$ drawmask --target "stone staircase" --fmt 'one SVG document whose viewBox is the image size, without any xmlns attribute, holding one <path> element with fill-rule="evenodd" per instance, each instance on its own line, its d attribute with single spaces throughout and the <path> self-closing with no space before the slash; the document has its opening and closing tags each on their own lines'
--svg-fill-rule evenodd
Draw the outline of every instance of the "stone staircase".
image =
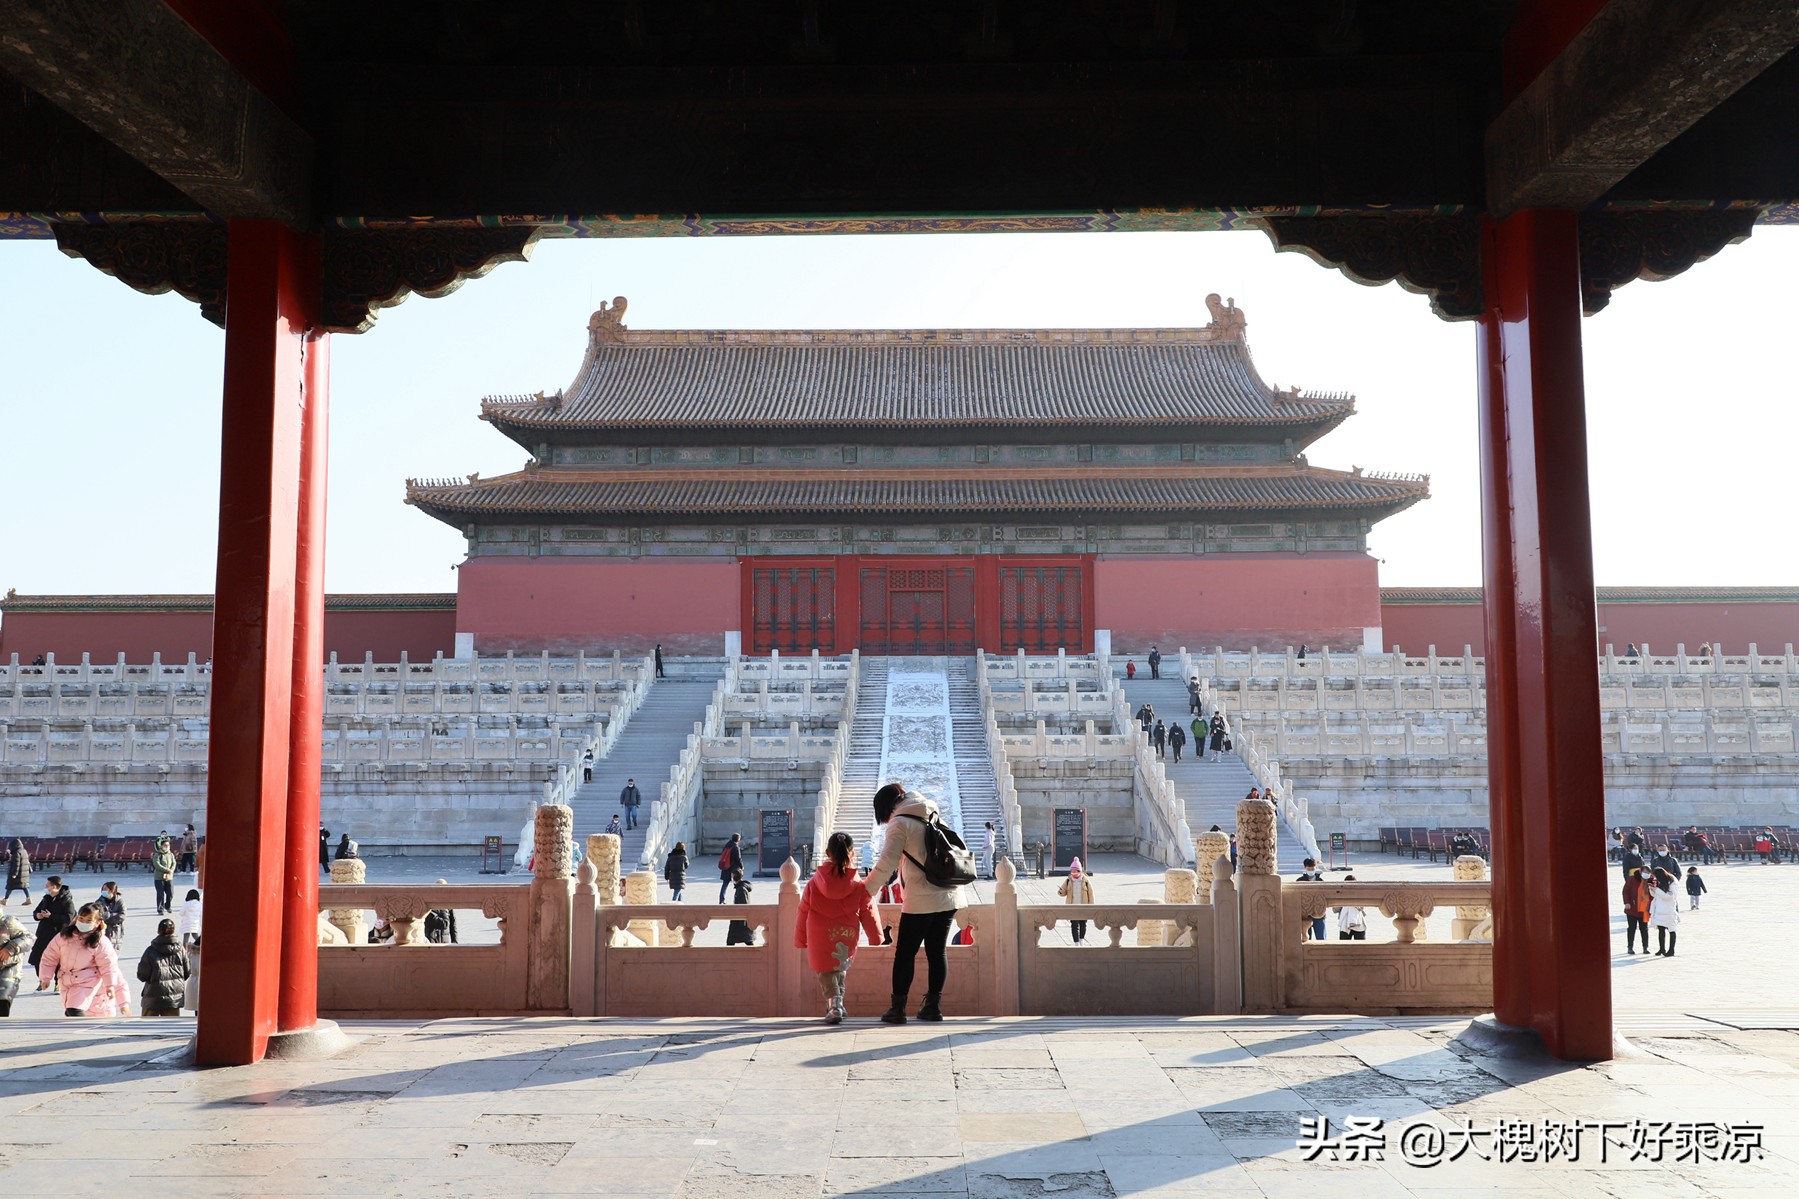
<svg viewBox="0 0 1799 1199">
<path fill-rule="evenodd" d="M 846 831 L 853 837 L 858 848 L 867 843 L 873 831 L 872 798 L 883 781 L 879 776 L 882 757 L 884 722 L 890 667 L 889 658 L 864 656 L 860 657 L 856 720 L 852 724 L 848 757 L 845 762 L 837 817 L 833 831 Z"/>
<path fill-rule="evenodd" d="M 984 824 L 991 820 L 998 834 L 998 852 L 1023 866 L 1017 847 L 1009 846 L 990 757 L 977 677 L 978 659 L 951 659 L 948 670 L 952 733 L 952 748 L 958 785 L 962 834 L 969 847 L 978 853 L 984 841 Z"/>
<path fill-rule="evenodd" d="M 1205 762 L 1190 740 L 1178 765 L 1168 758 L 1167 774 L 1184 806 L 1189 827 L 1196 837 L 1216 823 L 1227 833 L 1234 830 L 1236 805 L 1257 782 L 1247 766 L 1234 754 L 1222 754 L 1218 762 Z M 1179 721 L 1185 726 L 1192 720 L 1184 681 L 1169 672 L 1170 662 L 1163 662 L 1164 672 L 1162 679 L 1152 681 L 1143 665 L 1133 681 L 1118 680 L 1125 693 L 1129 711 L 1134 714 L 1145 702 L 1152 705 L 1159 719 Z M 1277 830 L 1277 861 L 1281 875 L 1289 877 L 1299 874 L 1305 853 L 1282 822 Z M 1178 673 L 1178 658 L 1173 665 Z"/>
<path fill-rule="evenodd" d="M 661 786 L 676 763 L 695 724 L 703 719 L 717 681 L 706 677 L 657 680 L 608 755 L 594 762 L 593 781 L 580 787 L 571 803 L 577 848 L 588 834 L 603 832 L 614 814 L 624 815 L 617 799 L 628 778 L 635 778 L 645 804 L 639 810 L 639 827 L 624 833 L 621 860 L 626 871 L 637 869 L 644 846 L 644 828 L 651 804 L 660 796 Z M 659 872 L 660 862 L 650 865 Z"/>
</svg>

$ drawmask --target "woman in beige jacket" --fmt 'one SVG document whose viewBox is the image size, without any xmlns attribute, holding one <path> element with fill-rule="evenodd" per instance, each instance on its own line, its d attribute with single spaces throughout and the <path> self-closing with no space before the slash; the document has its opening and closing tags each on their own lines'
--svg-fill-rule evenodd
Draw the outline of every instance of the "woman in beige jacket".
<svg viewBox="0 0 1799 1199">
<path fill-rule="evenodd" d="M 1072 859 L 1068 877 L 1057 890 L 1069 905 L 1090 905 L 1095 902 L 1093 886 L 1078 857 Z M 1083 944 L 1088 924 L 1087 920 L 1070 920 L 1071 936 L 1075 945 Z"/>
<path fill-rule="evenodd" d="M 946 946 L 956 910 L 966 905 L 961 887 L 940 887 L 927 879 L 921 864 L 926 855 L 924 837 L 927 823 L 940 816 L 935 804 L 895 782 L 882 786 L 873 798 L 875 819 L 885 830 L 881 855 L 863 883 L 872 896 L 897 868 L 903 888 L 902 914 L 895 938 L 890 1007 L 880 1018 L 887 1024 L 904 1024 L 907 1020 L 905 1009 L 914 974 L 917 951 L 923 947 L 927 961 L 927 991 L 916 1018 L 926 1022 L 941 1021 L 940 998 L 947 975 Z"/>
</svg>

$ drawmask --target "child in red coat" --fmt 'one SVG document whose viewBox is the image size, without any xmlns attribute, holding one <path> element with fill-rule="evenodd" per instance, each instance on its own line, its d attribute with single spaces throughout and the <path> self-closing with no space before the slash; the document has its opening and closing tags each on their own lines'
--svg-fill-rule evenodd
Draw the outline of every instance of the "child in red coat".
<svg viewBox="0 0 1799 1199">
<path fill-rule="evenodd" d="M 845 1016 L 843 997 L 847 972 L 862 931 L 873 945 L 880 943 L 880 929 L 875 916 L 873 900 L 852 864 L 853 840 L 846 832 L 833 833 L 826 844 L 827 861 L 813 874 L 801 896 L 794 947 L 808 950 L 809 967 L 816 972 L 827 1001 L 826 1024 L 839 1024 Z"/>
</svg>

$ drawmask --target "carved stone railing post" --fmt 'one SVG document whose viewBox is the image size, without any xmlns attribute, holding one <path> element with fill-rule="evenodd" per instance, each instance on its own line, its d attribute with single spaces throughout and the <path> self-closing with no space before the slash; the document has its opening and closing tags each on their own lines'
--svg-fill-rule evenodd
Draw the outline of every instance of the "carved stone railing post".
<svg viewBox="0 0 1799 1199">
<path fill-rule="evenodd" d="M 995 1016 L 1013 1016 L 1020 1014 L 1020 970 L 1018 904 L 1015 883 L 1017 871 L 1009 857 L 1002 857 L 996 865 L 993 909 L 995 926 L 989 934 L 994 972 Z"/>
<path fill-rule="evenodd" d="M 655 905 L 657 901 L 656 877 L 653 872 L 645 870 L 631 873 L 624 880 L 625 902 L 630 905 Z M 659 945 L 660 922 L 653 920 L 633 920 L 627 924 L 626 931 L 650 948 Z"/>
<path fill-rule="evenodd" d="M 1195 871 L 1183 868 L 1172 868 L 1164 871 L 1164 892 L 1162 902 L 1169 904 L 1198 904 L 1197 875 Z M 1188 930 L 1172 924 L 1164 929 L 1164 943 L 1176 946 L 1190 943 L 1191 935 Z"/>
<path fill-rule="evenodd" d="M 1457 905 L 1451 924 L 1451 941 L 1469 940 L 1474 929 L 1478 927 L 1488 915 L 1490 908 L 1485 905 Z M 1462 855 L 1454 859 L 1453 866 L 1454 878 L 1458 881 L 1482 881 L 1488 878 L 1488 866 L 1484 859 L 1476 855 Z"/>
<path fill-rule="evenodd" d="M 810 976 L 806 955 L 794 948 L 798 925 L 800 893 L 798 863 L 790 857 L 780 866 L 776 921 L 763 931 L 776 958 L 777 1001 L 784 1009 L 781 1014 L 793 1015 L 814 1014 L 817 1009 L 815 984 Z"/>
<path fill-rule="evenodd" d="M 534 1011 L 561 1011 L 569 1009 L 569 995 L 573 881 L 573 809 L 563 804 L 546 804 L 539 807 L 535 820 L 535 857 L 531 896 L 527 1004 Z"/>
<path fill-rule="evenodd" d="M 584 859 L 578 867 L 572 904 L 571 939 L 570 1009 L 574 1016 L 593 1016 L 601 1014 L 597 989 L 598 909 L 595 881 L 596 872 L 591 860 Z"/>
<path fill-rule="evenodd" d="M 1234 870 L 1229 857 L 1228 848 L 1214 862 L 1210 899 L 1214 910 L 1214 936 L 1212 968 L 1213 984 L 1213 1011 L 1217 1014 L 1238 1014 L 1243 1009 L 1243 963 L 1240 933 L 1239 899 L 1233 878 Z"/>
<path fill-rule="evenodd" d="M 1284 1004 L 1282 888 L 1277 871 L 1277 814 L 1272 803 L 1260 798 L 1240 801 L 1236 809 L 1243 1010 L 1251 1012 L 1279 1011 Z"/>
<path fill-rule="evenodd" d="M 330 922 L 344 934 L 350 945 L 357 946 L 366 944 L 366 927 L 364 923 L 362 909 L 331 909 L 329 915 Z M 366 883 L 366 865 L 361 859 L 344 859 L 331 862 L 331 883 L 336 884 L 348 884 L 357 885 Z"/>
<path fill-rule="evenodd" d="M 621 899 L 622 841 L 617 834 L 588 834 L 586 841 L 586 859 L 594 864 L 597 902 L 604 906 L 617 905 Z"/>
<path fill-rule="evenodd" d="M 1195 836 L 1194 841 L 1197 879 L 1196 886 L 1197 902 L 1203 905 L 1210 904 L 1215 861 L 1222 855 L 1228 859 L 1229 849 L 1229 834 L 1209 831 Z"/>
<path fill-rule="evenodd" d="M 1135 929 L 1137 947 L 1159 947 L 1168 943 L 1167 933 L 1171 922 L 1153 919 L 1142 919 L 1137 922 Z M 1162 902 L 1152 898 L 1140 898 L 1137 902 L 1141 905 L 1152 905 Z"/>
</svg>

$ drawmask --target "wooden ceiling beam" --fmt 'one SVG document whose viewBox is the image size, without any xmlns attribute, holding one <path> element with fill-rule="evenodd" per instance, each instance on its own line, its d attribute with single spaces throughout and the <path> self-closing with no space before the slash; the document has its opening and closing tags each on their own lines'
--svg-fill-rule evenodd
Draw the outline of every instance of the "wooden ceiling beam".
<svg viewBox="0 0 1799 1199">
<path fill-rule="evenodd" d="M 1494 121 L 1486 133 L 1487 210 L 1496 219 L 1526 207 L 1583 208 L 1593 203 L 1736 92 L 1799 45 L 1799 4 L 1761 0 L 1611 0 L 1556 58 Z"/>
<path fill-rule="evenodd" d="M 0 5 L 0 67 L 121 149 L 210 212 L 227 219 L 269 219 L 304 228 L 312 222 L 313 141 L 308 134 L 245 79 L 226 58 L 160 0 L 12 0 Z"/>
</svg>

